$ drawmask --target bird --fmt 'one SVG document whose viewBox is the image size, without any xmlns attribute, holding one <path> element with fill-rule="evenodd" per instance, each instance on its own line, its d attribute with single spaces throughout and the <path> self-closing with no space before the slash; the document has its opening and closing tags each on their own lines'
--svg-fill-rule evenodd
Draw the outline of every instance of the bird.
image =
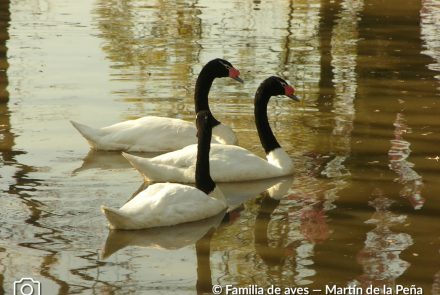
<svg viewBox="0 0 440 295">
<path fill-rule="evenodd" d="M 179 119 L 173 118 L 154 116 L 145 116 L 137 119 L 125 121 L 101 128 L 94 128 L 71 120 L 70 122 L 88 142 L 91 147 L 96 150 L 143 152 L 167 152 L 177 150 L 191 144 L 197 144 L 196 131 L 194 123 Z M 210 61 L 203 67 L 196 81 L 194 99 L 196 113 L 202 110 L 210 110 L 208 100 L 208 95 L 213 82 L 215 78 L 229 77 L 243 84 L 239 70 L 233 67 L 231 63 L 223 59 L 218 58 Z M 237 138 L 232 129 L 215 119 L 213 130 L 213 142 L 221 144 L 237 144 Z"/>
<path fill-rule="evenodd" d="M 195 187 L 187 185 L 175 183 L 156 183 L 149 186 L 125 204 L 119 209 L 115 209 L 102 205 L 101 209 L 107 219 L 111 229 L 119 229 L 132 230 L 175 225 L 208 218 L 220 213 L 227 208 L 226 200 L 223 194 L 218 188 L 210 175 L 210 168 L 209 155 L 212 133 L 212 129 L 216 122 L 209 110 L 203 110 L 197 113 L 196 120 L 198 140 L 197 147 L 197 155 L 195 173 Z"/>
<path fill-rule="evenodd" d="M 289 175 L 293 174 L 293 163 L 289 156 L 280 145 L 272 132 L 267 115 L 267 106 L 271 96 L 284 95 L 296 101 L 300 101 L 299 97 L 294 94 L 295 89 L 284 80 L 272 75 L 261 83 L 256 92 L 254 102 L 254 111 L 256 127 L 260 141 L 266 153 L 266 160 L 239 146 L 214 144 L 211 145 L 210 160 L 212 171 L 212 178 L 217 182 L 233 182 L 263 179 Z M 179 150 L 163 154 L 153 158 L 143 158 L 126 153 L 122 154 L 131 164 L 135 168 L 144 176 L 144 180 L 148 182 L 170 181 L 184 183 L 195 183 L 194 173 L 196 161 L 197 145 L 190 145 Z"/>
</svg>

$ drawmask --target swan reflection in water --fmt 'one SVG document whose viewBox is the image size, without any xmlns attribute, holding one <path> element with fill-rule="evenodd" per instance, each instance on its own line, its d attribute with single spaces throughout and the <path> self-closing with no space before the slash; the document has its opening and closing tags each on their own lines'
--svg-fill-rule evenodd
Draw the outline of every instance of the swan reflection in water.
<svg viewBox="0 0 440 295">
<path fill-rule="evenodd" d="M 400 277 L 409 267 L 410 263 L 404 260 L 399 257 L 402 252 L 413 244 L 413 239 L 408 233 L 395 233 L 389 228 L 403 224 L 406 220 L 407 215 L 399 215 L 392 212 L 389 207 L 395 202 L 385 197 L 380 189 L 376 189 L 373 193 L 375 199 L 369 202 L 370 206 L 374 207 L 376 211 L 370 219 L 364 223 L 375 225 L 374 229 L 367 233 L 364 248 L 358 253 L 357 257 L 358 263 L 362 265 L 364 273 L 351 282 L 354 285 L 366 288 L 371 285 L 381 287 L 385 285 L 389 287 L 394 287 L 396 279 Z"/>
<path fill-rule="evenodd" d="M 212 229 L 216 229 L 221 223 L 225 215 L 225 211 L 207 219 L 189 223 L 181 224 L 175 226 L 154 228 L 142 230 L 110 230 L 106 241 L 101 253 L 101 258 L 106 259 L 121 249 L 128 247 L 141 247 L 173 250 L 182 248 L 194 244 L 201 239 Z"/>
<path fill-rule="evenodd" d="M 215 216 L 203 220 L 167 227 L 153 228 L 142 230 L 110 230 L 106 241 L 101 253 L 101 259 L 107 259 L 117 252 L 125 248 L 132 247 L 140 247 L 164 250 L 175 250 L 194 245 L 195 244 L 197 264 L 197 279 L 196 288 L 198 294 L 203 294 L 212 290 L 210 259 L 211 245 L 211 240 L 216 230 L 220 226 L 225 215 L 225 210 Z"/>
<path fill-rule="evenodd" d="M 104 151 L 100 150 L 90 149 L 87 155 L 83 159 L 81 166 L 72 171 L 73 175 L 93 169 L 110 170 L 128 169 L 132 169 L 132 167 L 127 160 L 123 157 L 119 151 Z M 158 153 L 133 153 L 133 154 L 144 157 L 154 157 L 160 154 Z"/>
<path fill-rule="evenodd" d="M 432 287 L 431 294 L 434 295 L 440 295 L 440 271 L 438 271 L 434 276 L 434 281 Z"/>
<path fill-rule="evenodd" d="M 391 144 L 391 148 L 388 152 L 389 160 L 390 164 L 389 165 L 390 169 L 394 171 L 399 176 L 395 181 L 403 185 L 403 187 L 400 192 L 400 196 L 406 198 L 416 210 L 421 209 L 425 203 L 425 199 L 420 195 L 423 187 L 423 181 L 421 176 L 413 169 L 414 164 L 406 160 L 411 155 L 410 142 L 404 139 L 403 135 L 411 132 L 411 128 L 406 124 L 404 115 L 398 112 L 394 124 L 395 129 L 394 132 L 394 139 L 390 140 Z"/>
<path fill-rule="evenodd" d="M 229 209 L 228 210 L 234 209 L 249 200 L 254 198 L 263 192 L 266 192 L 272 199 L 279 200 L 289 192 L 287 191 L 291 188 L 294 178 L 293 176 L 284 176 L 275 178 L 251 181 L 231 183 L 217 183 L 220 189 L 226 197 Z"/>
<path fill-rule="evenodd" d="M 294 277 L 294 282 L 299 285 L 305 285 L 312 282 L 307 278 L 314 274 L 312 257 L 315 245 L 324 242 L 332 234 L 327 222 L 326 212 L 332 201 L 326 198 L 325 194 L 328 190 L 316 187 L 312 192 L 306 193 L 299 187 L 295 185 L 285 192 L 282 198 L 273 198 L 269 190 L 262 194 L 262 198 L 258 200 L 260 205 L 255 222 L 254 235 L 256 252 L 261 259 L 268 267 L 268 275 L 273 276 L 275 272 L 280 275 L 291 272 Z M 310 184 L 312 177 L 302 175 L 296 182 Z"/>
</svg>

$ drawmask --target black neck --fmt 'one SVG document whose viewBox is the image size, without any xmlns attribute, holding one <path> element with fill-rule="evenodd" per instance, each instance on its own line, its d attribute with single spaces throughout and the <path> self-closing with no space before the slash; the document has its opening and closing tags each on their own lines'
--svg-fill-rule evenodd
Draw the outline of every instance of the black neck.
<svg viewBox="0 0 440 295">
<path fill-rule="evenodd" d="M 216 77 L 210 73 L 210 69 L 206 65 L 201 71 L 196 82 L 194 98 L 195 108 L 196 115 L 199 111 L 206 110 L 210 111 L 208 99 L 208 96 L 213 82 Z M 221 123 L 215 119 L 214 127 Z"/>
<path fill-rule="evenodd" d="M 266 88 L 263 83 L 258 89 L 255 96 L 254 103 L 254 111 L 256 126 L 261 143 L 264 148 L 266 155 L 280 146 L 275 137 L 273 133 L 268 120 L 267 111 L 267 105 L 270 99 L 271 95 L 267 93 Z"/>
<path fill-rule="evenodd" d="M 211 193 L 215 188 L 215 184 L 210 175 L 210 165 L 209 161 L 210 145 L 212 133 L 212 128 L 207 126 L 202 126 L 198 131 L 198 144 L 197 148 L 198 150 L 197 155 L 195 177 L 195 183 L 197 188 L 207 194 Z"/>
<path fill-rule="evenodd" d="M 198 77 L 196 82 L 194 98 L 195 102 L 195 112 L 197 113 L 202 110 L 210 110 L 208 100 L 208 95 L 215 77 L 210 73 L 209 68 L 206 66 L 202 68 L 202 69 Z"/>
</svg>

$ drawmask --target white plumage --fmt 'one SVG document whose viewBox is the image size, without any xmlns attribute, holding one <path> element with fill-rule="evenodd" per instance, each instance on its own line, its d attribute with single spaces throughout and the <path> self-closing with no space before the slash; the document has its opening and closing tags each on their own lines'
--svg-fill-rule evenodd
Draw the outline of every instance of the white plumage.
<svg viewBox="0 0 440 295">
<path fill-rule="evenodd" d="M 137 152 L 166 152 L 176 150 L 184 147 L 188 145 L 197 143 L 197 130 L 193 123 L 178 119 L 172 118 L 152 116 L 147 116 L 134 120 L 129 120 L 109 126 L 101 128 L 93 128 L 76 122 L 70 121 L 73 125 L 87 140 L 92 148 L 99 150 L 117 150 Z M 239 76 L 240 72 L 231 65 L 228 61 L 220 59 L 214 59 L 207 63 L 202 69 L 196 81 L 194 97 L 195 108 L 196 112 L 205 110 L 209 111 L 208 95 L 213 82 L 216 78 L 229 77 L 242 83 L 243 82 Z M 237 144 L 237 139 L 232 129 L 216 121 L 212 132 L 213 142 L 224 144 Z"/>
<path fill-rule="evenodd" d="M 101 209 L 107 218 L 109 223 L 109 227 L 113 229 L 141 229 L 164 226 L 169 226 L 204 219 L 216 215 L 226 208 L 226 201 L 221 191 L 217 188 L 208 195 L 196 188 L 182 184 L 170 183 L 160 183 L 152 185 L 137 195 L 119 209 L 113 209 L 101 205 Z"/>
<path fill-rule="evenodd" d="M 293 173 L 293 162 L 277 141 L 271 129 L 267 116 L 267 105 L 271 96 L 284 94 L 290 98 L 298 101 L 299 99 L 294 93 L 294 88 L 278 77 L 272 76 L 263 81 L 256 92 L 254 102 L 254 110 L 256 125 L 261 143 L 266 153 L 267 161 L 243 148 L 237 146 L 212 144 L 210 153 L 211 177 L 216 182 L 233 182 L 263 179 L 289 175 Z M 190 183 L 195 182 L 194 174 L 196 165 L 197 145 L 191 145 L 182 149 L 155 157 L 150 159 L 138 157 L 124 153 L 123 154 L 138 171 L 144 176 L 145 180 L 154 182 L 171 181 Z"/>
<path fill-rule="evenodd" d="M 211 177 L 216 182 L 234 182 L 254 180 L 283 176 L 288 175 L 293 173 L 293 163 L 289 157 L 282 148 L 275 149 L 268 154 L 266 160 L 239 146 L 228 145 L 212 144 L 210 154 Z M 157 182 L 169 181 L 187 183 L 195 183 L 195 168 L 197 152 L 197 145 L 191 145 L 179 150 L 168 153 L 149 159 L 123 153 L 123 155 L 144 177 L 146 181 Z"/>
<path fill-rule="evenodd" d="M 129 120 L 98 129 L 94 128 L 72 121 L 72 125 L 86 138 L 92 148 L 99 150 L 119 150 L 135 152 L 165 152 L 174 151 L 191 144 L 197 143 L 196 130 L 194 123 L 179 119 L 154 116 L 147 116 L 134 120 Z M 222 124 L 213 127 L 213 133 L 212 142 L 223 144 L 237 144 L 237 139 L 231 128 Z"/>
<path fill-rule="evenodd" d="M 212 126 L 217 123 L 209 111 L 204 110 L 197 113 L 196 123 L 198 130 L 197 163 L 197 168 L 194 172 L 197 178 L 196 187 L 181 184 L 171 183 L 159 183 L 151 185 L 138 194 L 119 209 L 114 209 L 104 206 L 100 207 L 108 220 L 110 228 L 115 229 L 125 229 L 130 230 L 177 225 L 207 218 L 215 215 L 219 213 L 227 207 L 226 199 L 220 190 L 217 188 L 210 175 L 209 158 L 210 143 L 212 134 Z"/>
</svg>

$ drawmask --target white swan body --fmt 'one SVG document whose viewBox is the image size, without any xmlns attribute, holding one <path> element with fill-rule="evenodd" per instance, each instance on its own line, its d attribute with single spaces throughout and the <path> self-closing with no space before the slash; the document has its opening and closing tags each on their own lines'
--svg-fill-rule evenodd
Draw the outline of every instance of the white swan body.
<svg viewBox="0 0 440 295">
<path fill-rule="evenodd" d="M 169 226 L 185 223 L 207 218 L 216 215 L 226 208 L 226 201 L 221 191 L 217 188 L 208 195 L 196 188 L 182 184 L 170 183 L 158 183 L 152 185 L 137 195 L 119 209 L 113 209 L 101 205 L 101 209 L 107 218 L 109 223 L 109 227 L 113 229 L 142 229 L 154 227 Z"/>
<path fill-rule="evenodd" d="M 197 158 L 196 169 L 194 173 L 196 180 L 196 187 L 173 183 L 163 183 L 153 184 L 138 194 L 119 209 L 113 209 L 103 206 L 101 208 L 108 220 L 110 228 L 117 229 L 144 229 L 154 227 L 170 226 L 208 218 L 219 213 L 227 207 L 226 199 L 222 193 L 215 184 L 210 175 L 210 168 L 209 155 L 212 133 L 212 127 L 218 123 L 208 110 L 203 110 L 198 112 L 196 122 L 198 133 Z"/>
<path fill-rule="evenodd" d="M 197 130 L 193 123 L 178 119 L 153 116 L 147 116 L 134 120 L 130 120 L 99 129 L 94 128 L 78 123 L 71 121 L 73 125 L 87 140 L 92 148 L 99 150 L 116 150 L 146 152 L 164 152 L 176 150 L 191 144 L 197 143 Z M 209 111 L 208 95 L 213 82 L 216 78 L 229 77 L 242 83 L 243 82 L 239 76 L 240 72 L 231 65 L 228 61 L 220 59 L 214 59 L 207 63 L 202 69 L 198 76 L 195 87 L 194 100 L 196 113 L 204 110 Z M 222 124 L 214 118 L 212 126 L 212 132 L 213 142 L 224 144 L 237 144 L 237 139 L 231 128 Z"/>
<path fill-rule="evenodd" d="M 229 145 L 211 144 L 210 158 L 211 176 L 215 182 L 236 182 L 271 178 L 293 174 L 293 162 L 282 148 L 278 148 L 270 152 L 265 160 L 243 148 L 238 146 Z M 157 182 L 169 181 L 187 183 L 195 183 L 195 171 L 197 152 L 197 145 L 190 145 L 180 150 L 160 155 L 150 159 L 123 153 L 123 155 L 144 177 L 146 181 Z"/>
<path fill-rule="evenodd" d="M 298 101 L 300 99 L 294 95 L 294 88 L 286 83 L 283 79 L 273 76 L 262 82 L 256 92 L 254 102 L 254 107 L 255 121 L 260 141 L 266 153 L 266 161 L 243 148 L 229 145 L 217 145 L 213 144 L 209 156 L 209 162 L 212 168 L 211 178 L 216 182 L 233 182 L 263 179 L 289 175 L 293 173 L 293 164 L 291 159 L 278 143 L 271 129 L 267 116 L 267 104 L 272 96 L 284 94 L 290 98 Z M 146 180 L 155 182 L 160 181 L 173 181 L 191 183 L 195 181 L 195 170 L 197 154 L 197 145 L 191 145 L 180 150 L 165 154 L 159 156 L 151 159 L 145 159 L 122 153 L 137 170 L 141 172 Z"/>
<path fill-rule="evenodd" d="M 72 125 L 86 138 L 92 148 L 98 150 L 119 150 L 135 152 L 165 152 L 177 150 L 188 145 L 197 143 L 197 129 L 193 123 L 179 119 L 154 116 L 147 116 L 134 120 L 130 120 L 111 125 L 103 128 L 97 129 L 72 121 Z M 237 144 L 237 139 L 231 128 L 220 123 L 213 128 L 212 142 L 223 144 Z"/>
</svg>

